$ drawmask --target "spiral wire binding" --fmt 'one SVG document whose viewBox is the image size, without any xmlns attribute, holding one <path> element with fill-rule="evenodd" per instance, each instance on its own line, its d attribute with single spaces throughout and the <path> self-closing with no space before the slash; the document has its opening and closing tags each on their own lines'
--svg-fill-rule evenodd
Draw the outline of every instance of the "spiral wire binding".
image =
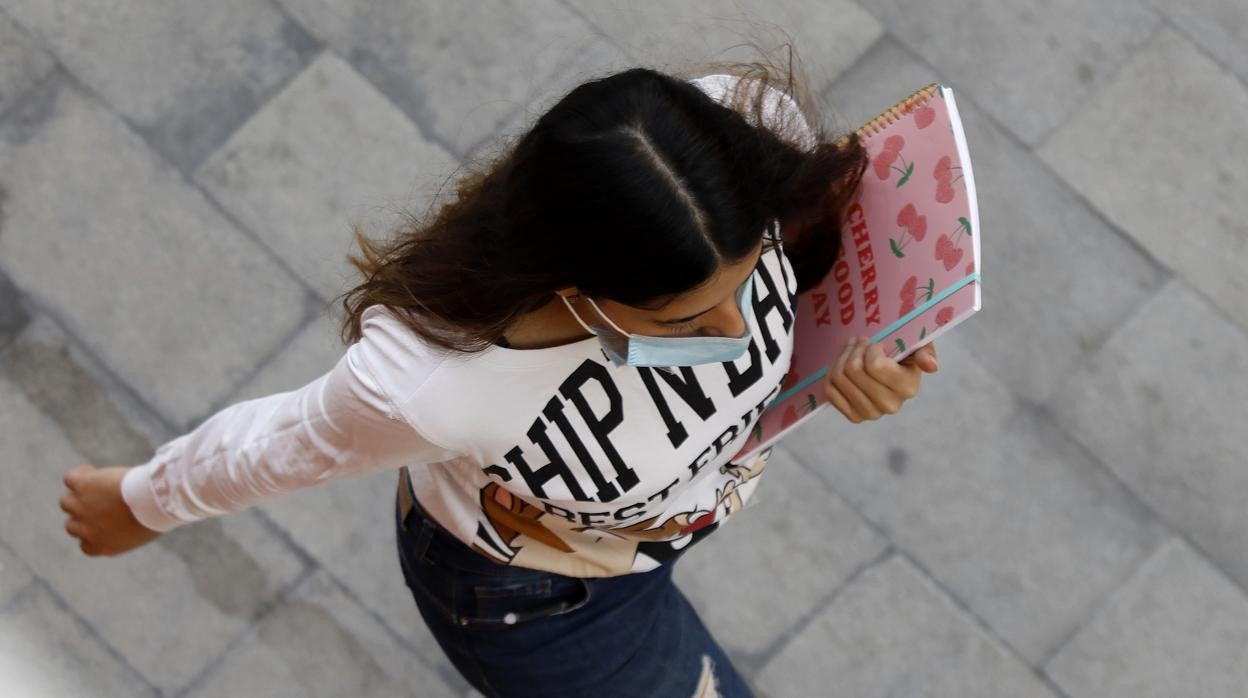
<svg viewBox="0 0 1248 698">
<path fill-rule="evenodd" d="M 909 96 L 890 107 L 853 132 L 861 139 L 872 136 L 907 114 L 915 107 L 925 103 L 933 97 L 939 88 L 938 83 L 931 83 L 915 91 Z M 839 138 L 836 145 L 842 145 L 849 140 L 849 135 Z"/>
</svg>

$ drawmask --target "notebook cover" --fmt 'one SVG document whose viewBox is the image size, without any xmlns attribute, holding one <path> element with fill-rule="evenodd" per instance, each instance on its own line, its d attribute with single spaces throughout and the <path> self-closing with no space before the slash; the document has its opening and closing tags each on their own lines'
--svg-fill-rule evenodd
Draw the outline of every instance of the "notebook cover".
<svg viewBox="0 0 1248 698">
<path fill-rule="evenodd" d="M 762 413 L 750 436 L 734 460 L 746 460 L 828 405 L 823 387 L 828 367 L 837 359 L 846 343 L 854 336 L 870 336 L 873 342 L 885 342 L 886 354 L 899 361 L 980 310 L 980 236 L 978 212 L 968 148 L 951 89 L 932 83 L 890 108 L 857 131 L 871 160 L 843 223 L 841 252 L 826 279 L 797 297 L 792 363 L 779 394 Z"/>
</svg>

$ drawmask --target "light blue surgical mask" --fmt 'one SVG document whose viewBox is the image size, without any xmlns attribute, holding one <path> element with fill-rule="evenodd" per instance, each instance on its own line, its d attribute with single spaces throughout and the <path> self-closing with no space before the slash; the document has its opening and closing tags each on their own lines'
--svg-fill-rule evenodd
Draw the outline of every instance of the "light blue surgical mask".
<svg viewBox="0 0 1248 698">
<path fill-rule="evenodd" d="M 691 337 L 659 337 L 627 333 L 606 316 L 593 300 L 586 297 L 598 315 L 609 324 L 609 328 L 597 322 L 586 323 L 564 296 L 559 296 L 578 322 L 588 331 L 596 335 L 604 351 L 614 364 L 641 367 L 657 367 L 688 366 L 733 361 L 741 357 L 747 350 L 752 338 L 750 323 L 753 316 L 753 273 L 737 290 L 737 304 L 744 320 L 745 330 L 742 337 L 695 336 Z"/>
</svg>

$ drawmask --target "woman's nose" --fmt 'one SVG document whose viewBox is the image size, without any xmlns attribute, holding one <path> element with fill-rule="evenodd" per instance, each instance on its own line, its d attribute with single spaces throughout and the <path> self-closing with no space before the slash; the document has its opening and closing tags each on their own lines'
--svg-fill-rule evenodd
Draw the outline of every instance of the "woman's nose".
<svg viewBox="0 0 1248 698">
<path fill-rule="evenodd" d="M 708 313 L 708 321 L 704 326 L 704 332 L 708 335 L 738 338 L 744 336 L 746 329 L 745 319 L 735 298 L 730 298 Z"/>
</svg>

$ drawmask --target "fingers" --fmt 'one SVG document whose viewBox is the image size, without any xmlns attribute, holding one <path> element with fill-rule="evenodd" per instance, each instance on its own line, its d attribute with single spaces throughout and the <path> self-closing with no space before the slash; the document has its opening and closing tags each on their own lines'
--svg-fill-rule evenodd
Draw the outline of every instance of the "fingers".
<svg viewBox="0 0 1248 698">
<path fill-rule="evenodd" d="M 858 383 L 872 398 L 880 409 L 888 413 L 895 412 L 904 400 L 914 397 L 918 392 L 920 372 L 913 364 L 900 364 L 886 354 L 882 343 L 873 343 L 868 347 L 864 357 L 864 380 Z"/>
<path fill-rule="evenodd" d="M 63 527 L 70 536 L 79 540 L 79 548 L 86 556 L 99 556 L 108 554 L 98 543 L 95 532 L 80 519 L 71 517 Z"/>
<path fill-rule="evenodd" d="M 77 489 L 80 478 L 87 472 L 93 471 L 95 467 L 84 464 L 78 466 L 66 473 L 63 477 L 63 484 L 72 491 Z"/>
<path fill-rule="evenodd" d="M 65 531 L 72 537 L 80 541 L 79 546 L 81 551 L 88 556 L 94 556 L 100 554 L 95 540 L 94 533 L 80 517 L 81 511 L 81 505 L 75 494 L 71 492 L 62 497 L 59 503 L 61 510 L 70 515 L 64 526 Z"/>
<path fill-rule="evenodd" d="M 64 527 L 68 534 L 85 542 L 91 537 L 90 530 L 82 521 L 76 518 L 70 518 L 66 523 Z"/>
<path fill-rule="evenodd" d="M 80 509 L 80 503 L 75 494 L 71 492 L 63 496 L 59 502 L 61 510 L 72 516 L 76 516 L 79 515 Z"/>
<path fill-rule="evenodd" d="M 917 366 L 925 372 L 930 373 L 935 373 L 938 369 L 938 364 L 936 356 L 934 343 L 929 343 L 920 348 L 908 356 L 900 363 L 903 365 L 912 365 Z"/>
<path fill-rule="evenodd" d="M 844 362 L 853 349 L 854 345 L 852 341 L 846 344 L 837 360 L 829 370 L 828 379 L 825 383 L 825 393 L 830 403 L 852 423 L 857 423 L 862 421 L 847 399 L 837 388 L 832 380 L 833 376 L 843 369 Z"/>
<path fill-rule="evenodd" d="M 830 380 L 835 389 L 845 397 L 859 421 L 879 419 L 881 414 L 869 397 L 858 385 L 863 382 L 864 364 L 863 356 L 867 345 L 863 342 L 854 342 L 842 355 L 830 373 Z M 851 422 L 857 423 L 852 417 Z"/>
</svg>

